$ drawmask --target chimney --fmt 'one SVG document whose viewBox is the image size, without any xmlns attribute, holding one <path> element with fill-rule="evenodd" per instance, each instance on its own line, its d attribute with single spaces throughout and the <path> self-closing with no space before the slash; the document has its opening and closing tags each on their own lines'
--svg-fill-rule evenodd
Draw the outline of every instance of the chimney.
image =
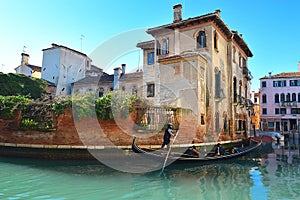
<svg viewBox="0 0 300 200">
<path fill-rule="evenodd" d="M 113 88 L 114 90 L 118 90 L 119 88 L 119 83 L 120 71 L 120 67 L 116 67 L 115 69 L 114 67 L 114 77 Z"/>
<path fill-rule="evenodd" d="M 300 61 L 298 61 L 298 72 L 300 72 Z"/>
<path fill-rule="evenodd" d="M 126 64 L 122 64 L 121 67 L 122 65 L 122 75 L 124 75 L 126 70 Z"/>
<path fill-rule="evenodd" d="M 220 9 L 216 9 L 218 10 L 215 10 L 215 14 L 216 14 L 220 17 L 221 10 Z"/>
<path fill-rule="evenodd" d="M 174 18 L 173 22 L 175 23 L 181 21 L 182 19 L 182 5 L 180 4 L 175 5 L 173 6 L 174 14 Z"/>
<path fill-rule="evenodd" d="M 28 65 L 29 55 L 25 53 L 22 53 L 21 56 L 21 65 L 23 66 L 24 65 Z"/>
<path fill-rule="evenodd" d="M 269 72 L 269 78 L 273 77 L 272 76 L 272 72 Z"/>
</svg>

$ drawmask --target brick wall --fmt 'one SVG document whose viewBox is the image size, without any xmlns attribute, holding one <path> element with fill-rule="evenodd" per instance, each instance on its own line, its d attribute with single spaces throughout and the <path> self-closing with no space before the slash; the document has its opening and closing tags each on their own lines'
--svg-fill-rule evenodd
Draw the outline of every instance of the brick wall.
<svg viewBox="0 0 300 200">
<path fill-rule="evenodd" d="M 107 120 L 88 118 L 84 118 L 75 122 L 72 115 L 72 110 L 66 110 L 64 114 L 60 115 L 57 119 L 57 129 L 53 131 L 38 131 L 30 130 L 22 131 L 16 129 L 16 120 L 13 118 L 0 118 L 0 125 L 1 129 L 0 136 L 0 142 L 5 143 L 37 144 L 43 144 L 56 145 L 60 144 L 69 145 L 92 145 L 107 146 L 116 145 L 120 146 L 127 145 L 131 145 L 134 136 L 138 137 L 137 144 L 160 145 L 163 139 L 163 129 L 160 133 L 138 132 L 133 128 L 134 124 L 132 118 L 114 120 Z M 180 118 L 180 125 L 178 135 L 174 144 L 183 144 L 195 142 L 196 143 L 206 141 L 206 130 L 202 127 L 197 126 L 197 117 L 191 114 L 183 114 Z"/>
</svg>

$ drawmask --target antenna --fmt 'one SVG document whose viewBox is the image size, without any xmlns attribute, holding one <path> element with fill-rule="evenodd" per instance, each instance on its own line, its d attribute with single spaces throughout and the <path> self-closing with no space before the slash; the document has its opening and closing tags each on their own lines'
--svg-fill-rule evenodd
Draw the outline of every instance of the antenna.
<svg viewBox="0 0 300 200">
<path fill-rule="evenodd" d="M 82 41 L 85 36 L 82 34 L 81 35 L 80 39 L 81 41 L 81 53 L 82 51 Z"/>
</svg>

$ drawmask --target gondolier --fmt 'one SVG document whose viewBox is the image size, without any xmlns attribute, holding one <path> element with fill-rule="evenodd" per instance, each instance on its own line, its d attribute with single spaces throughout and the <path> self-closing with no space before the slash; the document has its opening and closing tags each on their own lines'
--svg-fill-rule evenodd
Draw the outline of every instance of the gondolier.
<svg viewBox="0 0 300 200">
<path fill-rule="evenodd" d="M 176 132 L 177 131 L 173 129 L 173 124 L 171 123 L 169 123 L 166 128 L 164 134 L 164 138 L 163 138 L 164 140 L 162 145 L 161 148 L 164 148 L 165 145 L 167 145 L 167 149 L 171 148 L 170 147 L 170 139 L 172 135 L 174 137 Z"/>
</svg>

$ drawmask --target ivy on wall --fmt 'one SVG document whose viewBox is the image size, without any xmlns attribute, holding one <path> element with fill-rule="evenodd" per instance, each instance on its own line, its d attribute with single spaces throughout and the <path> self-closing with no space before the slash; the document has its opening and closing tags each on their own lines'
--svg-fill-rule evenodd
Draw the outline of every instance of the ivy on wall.
<svg viewBox="0 0 300 200">
<path fill-rule="evenodd" d="M 41 130 L 51 130 L 56 128 L 56 120 L 55 118 L 64 113 L 64 109 L 72 108 L 74 119 L 78 120 L 85 117 L 97 117 L 103 119 L 111 119 L 115 116 L 127 118 L 134 108 L 134 106 L 139 105 L 146 104 L 145 101 L 134 95 L 129 95 L 122 91 L 114 91 L 108 93 L 102 97 L 96 98 L 94 92 L 78 93 L 65 98 L 50 99 L 49 96 L 44 95 L 40 98 L 34 99 L 18 95 L 19 96 L 0 96 L 0 116 L 9 117 L 13 117 L 16 111 L 21 113 L 19 117 L 20 123 L 18 128 L 22 129 Z"/>
</svg>

